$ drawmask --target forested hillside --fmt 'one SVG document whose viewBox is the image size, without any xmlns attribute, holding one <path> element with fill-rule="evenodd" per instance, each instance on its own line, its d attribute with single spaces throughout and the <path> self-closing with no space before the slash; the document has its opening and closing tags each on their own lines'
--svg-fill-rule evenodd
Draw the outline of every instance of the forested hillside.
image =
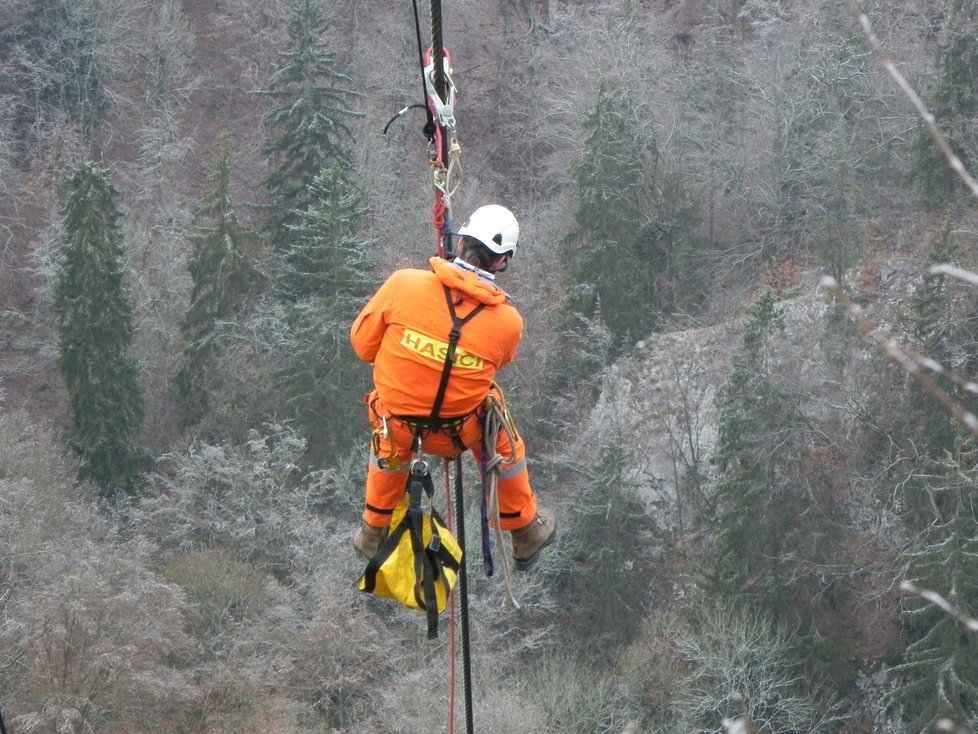
<svg viewBox="0 0 978 734">
<path fill-rule="evenodd" d="M 527 446 L 535 492 L 558 512 L 559 538 L 533 570 L 513 577 L 518 609 L 507 603 L 504 579 L 469 563 L 476 730 L 506 733 L 884 733 L 978 732 L 978 547 L 978 445 L 963 411 L 976 411 L 978 285 L 929 269 L 938 263 L 976 271 L 976 202 L 910 100 L 917 93 L 966 171 L 978 169 L 978 0 L 607 0 L 443 2 L 444 40 L 452 59 L 463 178 L 451 201 L 457 218 L 490 201 L 511 207 L 521 222 L 520 250 L 500 280 L 525 318 L 519 357 L 500 377 Z M 356 591 L 363 565 L 350 544 L 362 510 L 370 428 L 362 398 L 371 376 L 349 347 L 349 324 L 377 285 L 398 267 L 423 267 L 435 250 L 425 113 L 402 107 L 423 102 L 413 4 L 347 0 L 3 0 L 0 18 L 0 708 L 9 733 L 445 732 L 450 697 L 447 634 L 427 642 L 423 616 Z M 469 527 L 479 529 L 478 470 L 466 463 Z M 429 4 L 419 3 L 422 44 L 429 43 Z M 884 68 L 890 60 L 914 90 L 908 94 Z M 882 47 L 874 49 L 856 14 L 863 13 Z"/>
</svg>

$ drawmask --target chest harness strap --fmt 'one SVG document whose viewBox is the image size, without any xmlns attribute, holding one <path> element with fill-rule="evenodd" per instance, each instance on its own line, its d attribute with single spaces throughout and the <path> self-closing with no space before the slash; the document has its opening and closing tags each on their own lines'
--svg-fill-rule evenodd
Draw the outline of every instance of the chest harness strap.
<svg viewBox="0 0 978 734">
<path fill-rule="evenodd" d="M 462 318 L 458 317 L 449 287 L 442 285 L 451 318 L 453 322 L 449 335 L 448 347 L 440 378 L 439 384 L 429 419 L 431 424 L 436 425 L 441 421 L 440 414 L 447 388 L 452 367 L 456 360 L 456 351 L 462 327 L 481 311 L 485 308 L 486 303 L 479 303 L 475 308 Z M 464 450 L 465 446 L 460 446 L 461 441 L 456 430 L 453 434 L 452 438 L 459 450 Z"/>
<path fill-rule="evenodd" d="M 443 285 L 446 300 L 453 323 L 449 336 L 445 358 L 431 412 L 428 416 L 407 416 L 394 414 L 393 418 L 413 429 L 416 441 L 425 431 L 444 431 L 450 435 L 455 446 L 461 453 L 467 449 L 462 443 L 459 432 L 463 425 L 477 411 L 473 410 L 465 415 L 443 418 L 439 415 L 444 402 L 452 367 L 456 360 L 457 344 L 461 334 L 461 327 L 484 309 L 486 304 L 480 303 L 464 317 L 459 318 L 456 312 L 450 289 Z"/>
</svg>

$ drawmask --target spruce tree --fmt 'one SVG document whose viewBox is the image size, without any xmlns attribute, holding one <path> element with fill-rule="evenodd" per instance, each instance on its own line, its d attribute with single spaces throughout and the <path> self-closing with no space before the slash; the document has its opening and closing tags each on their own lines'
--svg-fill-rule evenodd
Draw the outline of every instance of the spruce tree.
<svg viewBox="0 0 978 734">
<path fill-rule="evenodd" d="M 184 340 L 184 361 L 176 377 L 183 424 L 189 426 L 195 424 L 206 414 L 212 398 L 210 383 L 222 325 L 234 316 L 256 284 L 260 275 L 255 263 L 245 252 L 247 245 L 256 237 L 239 222 L 231 191 L 231 176 L 233 161 L 232 143 L 229 134 L 223 134 L 218 162 L 209 177 L 215 182 L 215 188 L 193 211 L 195 233 L 190 239 L 193 248 L 188 265 L 192 281 L 190 304 L 181 326 Z"/>
<path fill-rule="evenodd" d="M 578 193 L 574 229 L 568 237 L 568 299 L 565 309 L 570 321 L 600 317 L 610 331 L 615 354 L 654 331 L 675 307 L 694 307 L 705 286 L 701 257 L 704 253 L 699 206 L 681 178 L 665 169 L 658 144 L 631 95 L 617 83 L 605 80 L 600 84 L 595 106 L 582 122 L 587 135 L 583 152 L 573 171 Z"/>
<path fill-rule="evenodd" d="M 323 168 L 330 165 L 350 165 L 349 145 L 354 137 L 350 122 L 359 115 L 351 106 L 358 93 L 351 89 L 352 80 L 337 69 L 336 54 L 325 49 L 322 37 L 328 27 L 326 14 L 319 0 L 298 0 L 293 7 L 288 28 L 289 46 L 282 54 L 283 62 L 273 73 L 268 88 L 258 93 L 269 98 L 272 106 L 264 113 L 263 122 L 267 138 L 262 150 L 269 160 L 269 174 L 264 182 L 269 198 L 269 217 L 267 228 L 273 249 L 280 250 L 287 246 L 290 226 L 296 223 L 300 212 L 307 209 L 311 200 L 308 186 Z"/>
<path fill-rule="evenodd" d="M 361 231 L 368 212 L 363 191 L 350 177 L 348 168 L 341 163 L 324 167 L 308 187 L 309 205 L 297 214 L 298 222 L 291 227 L 287 246 L 281 254 L 282 265 L 277 276 L 277 288 L 283 300 L 288 301 L 314 296 L 324 299 L 337 314 L 350 312 L 364 295 L 369 295 L 368 283 L 375 282 L 369 274 L 374 262 L 373 253 L 376 243 L 363 238 Z"/>
<path fill-rule="evenodd" d="M 578 203 L 574 214 L 575 228 L 569 237 L 570 255 L 566 281 L 579 287 L 570 290 L 569 312 L 587 318 L 601 317 L 612 335 L 614 348 L 618 350 L 630 340 L 640 339 L 654 330 L 662 316 L 655 301 L 656 275 L 653 271 L 657 256 L 652 239 L 650 216 L 654 201 L 651 179 L 657 165 L 658 149 L 655 140 L 638 131 L 636 110 L 628 94 L 617 84 L 604 80 L 600 85 L 595 106 L 583 122 L 587 134 L 581 159 L 576 163 L 573 173 L 578 190 Z"/>
<path fill-rule="evenodd" d="M 68 435 L 69 443 L 82 459 L 82 476 L 96 482 L 107 495 L 132 491 L 137 472 L 143 467 L 144 452 L 137 441 L 143 415 L 143 403 L 135 362 L 126 354 L 133 337 L 133 306 L 123 286 L 123 233 L 118 221 L 117 193 L 108 179 L 108 172 L 91 162 L 82 162 L 67 180 L 68 197 L 63 207 L 65 242 L 55 293 L 59 335 L 59 366 L 67 386 L 71 421 Z"/>
<path fill-rule="evenodd" d="M 978 357 L 973 346 L 978 340 L 978 292 L 939 275 L 926 273 L 913 294 L 913 321 L 910 329 L 916 341 L 915 348 L 945 369 L 931 376 L 955 401 L 971 412 L 978 412 L 978 400 L 972 392 L 962 388 L 947 376 L 950 369 L 960 375 L 978 375 Z M 908 463 L 906 469 L 909 480 L 924 469 L 914 464 L 942 459 L 960 441 L 960 428 L 950 419 L 946 409 L 930 395 L 914 384 L 908 398 L 910 419 L 904 422 L 908 433 L 902 440 L 907 443 L 906 457 L 919 457 L 917 462 Z M 941 237 L 924 259 L 925 272 L 933 264 L 953 262 L 957 259 L 959 246 L 953 233 L 955 218 L 949 216 L 945 222 Z M 933 520 L 931 505 L 924 492 L 906 492 L 904 507 L 904 520 L 918 531 Z"/>
<path fill-rule="evenodd" d="M 946 21 L 938 46 L 936 64 L 937 68 L 936 81 L 926 101 L 955 154 L 961 159 L 967 169 L 972 170 L 978 161 L 978 127 L 974 124 L 978 112 L 978 0 L 951 0 Z M 915 158 L 912 171 L 926 203 L 938 209 L 952 201 L 964 188 L 957 173 L 953 171 L 925 125 L 921 124 L 914 145 Z"/>
<path fill-rule="evenodd" d="M 952 615 L 927 600 L 912 596 L 907 600 L 901 613 L 901 621 L 912 642 L 903 652 L 900 663 L 888 671 L 895 685 L 889 702 L 898 706 L 909 725 L 907 731 L 914 734 L 933 731 L 937 720 L 947 719 L 962 726 L 974 722 L 978 714 L 978 635 L 967 629 Z M 978 616 L 978 519 L 978 457 L 972 437 L 961 439 L 957 450 L 930 464 L 923 490 L 931 497 L 935 520 L 925 531 L 918 546 L 904 555 L 907 576 L 917 587 L 940 594 L 960 613 L 971 618 Z"/>
<path fill-rule="evenodd" d="M 291 411 L 314 453 L 339 451 L 349 447 L 351 436 L 347 426 L 360 419 L 363 408 L 360 398 L 369 386 L 368 373 L 360 368 L 349 342 L 349 325 L 376 286 L 373 272 L 375 243 L 362 235 L 363 220 L 366 214 L 362 190 L 347 179 L 344 167 L 332 166 L 322 170 L 309 187 L 310 203 L 290 230 L 290 240 L 277 281 L 279 291 L 288 305 L 287 316 L 292 342 L 283 378 Z"/>
<path fill-rule="evenodd" d="M 561 431 L 566 423 L 576 420 L 578 411 L 597 397 L 603 368 L 635 340 L 645 337 L 658 326 L 662 314 L 654 296 L 659 274 L 653 272 L 658 260 L 647 235 L 653 228 L 650 218 L 654 201 L 652 178 L 659 157 L 655 139 L 638 130 L 636 107 L 619 84 L 605 80 L 600 83 L 596 104 L 582 122 L 587 135 L 582 155 L 572 170 L 578 192 L 574 217 L 575 225 L 566 241 L 565 295 L 555 322 L 559 334 L 554 366 L 547 368 L 548 393 L 559 398 L 540 408 L 537 418 Z"/>
<path fill-rule="evenodd" d="M 796 395 L 777 378 L 774 345 L 783 328 L 783 312 L 768 291 L 751 310 L 740 350 L 736 356 L 720 409 L 718 445 L 713 460 L 721 472 L 713 497 L 717 507 L 712 536 L 712 560 L 709 570 L 712 588 L 723 596 L 744 597 L 757 608 L 766 610 L 781 622 L 792 619 L 798 603 L 805 603 L 803 590 L 792 582 L 798 558 L 809 558 L 816 538 L 831 532 L 830 524 L 820 514 L 799 463 L 809 440 L 807 424 Z"/>
<path fill-rule="evenodd" d="M 954 286 L 943 276 L 930 274 L 925 271 L 925 275 L 913 295 L 914 320 L 912 326 L 912 333 L 919 343 L 921 351 L 940 364 L 968 369 L 956 359 L 954 354 L 971 355 L 970 341 L 959 342 L 961 321 L 956 317 L 951 295 Z M 910 408 L 914 415 L 914 439 L 925 456 L 938 457 L 951 448 L 955 438 L 955 429 L 944 408 L 923 390 L 915 389 L 909 394 Z M 926 269 L 937 263 L 944 263 L 953 261 L 956 247 L 946 227 L 940 242 L 926 257 L 923 264 Z M 934 377 L 944 389 L 956 394 L 955 386 L 939 374 Z M 963 361 L 974 363 L 974 358 L 965 356 Z"/>
</svg>

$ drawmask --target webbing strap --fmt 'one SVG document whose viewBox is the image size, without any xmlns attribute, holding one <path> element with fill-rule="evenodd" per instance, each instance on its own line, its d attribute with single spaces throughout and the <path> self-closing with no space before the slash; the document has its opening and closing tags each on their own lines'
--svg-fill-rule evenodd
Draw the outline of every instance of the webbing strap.
<svg viewBox="0 0 978 734">
<path fill-rule="evenodd" d="M 438 419 L 447 389 L 450 373 L 456 357 L 456 349 L 461 333 L 461 328 L 485 307 L 486 303 L 480 303 L 463 318 L 459 318 L 456 313 L 449 286 L 442 285 L 453 324 L 449 334 L 448 348 L 430 418 L 433 422 Z"/>
<path fill-rule="evenodd" d="M 423 526 L 424 512 L 421 505 L 423 495 L 433 496 L 435 488 L 426 462 L 417 462 L 412 469 L 408 484 L 409 501 L 406 516 L 390 533 L 373 558 L 369 560 L 364 575 L 364 592 L 371 593 L 375 590 L 378 573 L 383 565 L 398 546 L 406 532 L 410 536 L 415 572 L 414 598 L 418 608 L 425 610 L 429 640 L 437 638 L 438 618 L 438 602 L 434 584 L 442 584 L 447 598 L 451 591 L 450 582 L 442 570 L 446 568 L 458 573 L 461 566 L 442 543 L 438 527 L 446 523 L 432 507 L 430 528 L 432 535 L 427 547 L 423 540 Z"/>
</svg>

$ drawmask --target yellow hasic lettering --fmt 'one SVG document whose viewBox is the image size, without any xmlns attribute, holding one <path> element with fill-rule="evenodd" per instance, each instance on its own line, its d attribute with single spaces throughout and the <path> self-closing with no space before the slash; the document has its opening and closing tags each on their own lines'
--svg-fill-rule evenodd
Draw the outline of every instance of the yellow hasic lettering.
<svg viewBox="0 0 978 734">
<path fill-rule="evenodd" d="M 433 338 L 410 329 L 405 329 L 400 343 L 402 347 L 420 356 L 440 363 L 444 362 L 448 349 L 448 343 Z M 471 370 L 482 370 L 485 366 L 485 359 L 479 356 L 460 348 L 456 348 L 456 358 L 454 364 L 455 368 Z"/>
</svg>

